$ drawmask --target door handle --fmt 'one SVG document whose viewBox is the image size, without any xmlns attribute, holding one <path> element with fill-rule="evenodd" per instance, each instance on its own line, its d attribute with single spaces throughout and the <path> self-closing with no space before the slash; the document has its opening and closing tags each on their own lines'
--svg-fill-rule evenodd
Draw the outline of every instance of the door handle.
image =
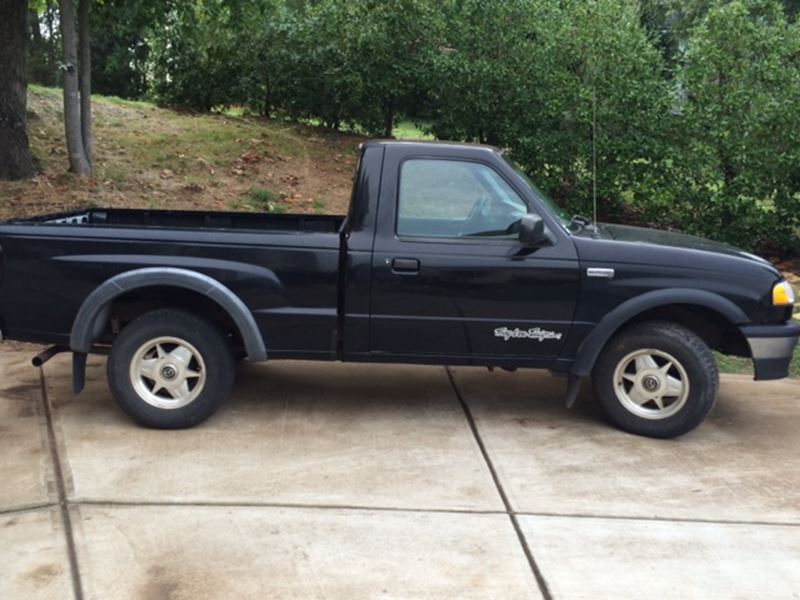
<svg viewBox="0 0 800 600">
<path fill-rule="evenodd" d="M 391 264 L 393 272 L 402 273 L 415 273 L 419 271 L 420 263 L 418 259 L 404 258 L 394 258 Z"/>
</svg>

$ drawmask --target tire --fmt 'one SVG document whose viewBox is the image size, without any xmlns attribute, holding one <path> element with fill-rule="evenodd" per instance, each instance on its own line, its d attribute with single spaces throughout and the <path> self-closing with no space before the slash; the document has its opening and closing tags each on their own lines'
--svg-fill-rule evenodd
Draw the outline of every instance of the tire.
<svg viewBox="0 0 800 600">
<path fill-rule="evenodd" d="M 719 374 L 713 355 L 708 347 L 696 334 L 677 324 L 666 322 L 652 322 L 632 326 L 615 335 L 602 351 L 592 372 L 594 390 L 600 406 L 608 420 L 622 430 L 639 435 L 658 438 L 671 438 L 690 432 L 703 421 L 713 408 L 719 385 Z"/>
<path fill-rule="evenodd" d="M 191 427 L 204 421 L 213 414 L 232 389 L 236 369 L 233 354 L 223 333 L 213 325 L 188 313 L 170 309 L 164 309 L 147 313 L 126 326 L 114 342 L 107 364 L 107 378 L 113 397 L 124 412 L 143 426 L 162 429 L 178 429 Z"/>
</svg>

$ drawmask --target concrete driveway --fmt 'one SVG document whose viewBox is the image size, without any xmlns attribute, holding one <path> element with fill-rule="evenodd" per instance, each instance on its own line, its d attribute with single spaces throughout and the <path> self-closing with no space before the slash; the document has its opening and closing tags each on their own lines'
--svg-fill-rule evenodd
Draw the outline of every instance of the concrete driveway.
<svg viewBox="0 0 800 600">
<path fill-rule="evenodd" d="M 538 373 L 395 366 L 282 363 L 243 367 L 234 395 L 212 420 L 192 430 L 173 432 L 145 430 L 134 425 L 113 404 L 105 384 L 103 360 L 91 360 L 87 391 L 76 397 L 69 392 L 70 359 L 60 356 L 39 372 L 28 365 L 34 350 L 5 348 L 0 354 L 0 598 L 192 599 L 203 598 L 461 599 L 574 598 L 800 598 L 800 381 L 755 384 L 745 377 L 724 377 L 718 405 L 705 425 L 679 440 L 660 441 L 634 437 L 608 427 L 593 416 L 588 392 L 572 412 L 561 407 L 563 382 Z"/>
</svg>

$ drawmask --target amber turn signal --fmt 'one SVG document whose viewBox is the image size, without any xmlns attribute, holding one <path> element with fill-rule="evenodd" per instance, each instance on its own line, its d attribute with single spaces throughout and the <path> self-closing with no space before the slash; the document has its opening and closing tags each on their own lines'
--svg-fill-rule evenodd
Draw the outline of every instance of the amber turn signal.
<svg viewBox="0 0 800 600">
<path fill-rule="evenodd" d="M 795 301 L 795 295 L 792 286 L 786 281 L 781 281 L 774 286 L 772 292 L 772 303 L 776 306 L 782 306 L 793 305 Z"/>
</svg>

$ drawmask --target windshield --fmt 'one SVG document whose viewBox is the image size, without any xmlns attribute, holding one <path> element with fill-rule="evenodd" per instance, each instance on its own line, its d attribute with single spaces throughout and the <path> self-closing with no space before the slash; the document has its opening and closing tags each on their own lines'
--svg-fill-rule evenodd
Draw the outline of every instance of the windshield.
<svg viewBox="0 0 800 600">
<path fill-rule="evenodd" d="M 547 205 L 551 212 L 559 221 L 565 229 L 569 230 L 571 220 L 560 206 L 539 189 L 523 170 L 513 162 L 509 161 L 509 162 L 516 172 L 522 177 L 525 182 L 534 192 L 539 199 Z"/>
</svg>

